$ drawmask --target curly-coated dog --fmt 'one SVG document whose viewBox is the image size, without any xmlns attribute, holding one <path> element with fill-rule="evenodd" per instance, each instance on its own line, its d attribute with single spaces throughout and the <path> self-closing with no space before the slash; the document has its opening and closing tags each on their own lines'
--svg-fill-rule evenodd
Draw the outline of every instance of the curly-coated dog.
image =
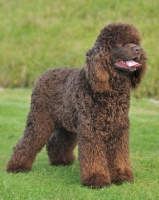
<svg viewBox="0 0 159 200">
<path fill-rule="evenodd" d="M 141 38 L 138 31 L 133 25 L 120 23 L 114 23 L 108 25 L 102 29 L 94 45 L 86 54 L 86 60 L 84 68 L 66 68 L 52 69 L 44 73 L 35 84 L 32 94 L 31 102 L 31 106 L 23 136 L 14 148 L 13 153 L 7 165 L 7 172 L 24 172 L 30 170 L 38 152 L 46 145 L 49 158 L 51 165 L 68 165 L 74 162 L 75 157 L 73 151 L 78 142 L 79 161 L 81 181 L 83 185 L 100 188 L 101 187 L 108 186 L 112 183 L 121 183 L 125 181 L 133 182 L 133 173 L 130 164 L 129 139 L 129 117 L 128 115 L 130 103 L 130 90 L 135 88 L 139 85 L 146 70 L 146 54 L 140 46 L 140 42 Z"/>
</svg>

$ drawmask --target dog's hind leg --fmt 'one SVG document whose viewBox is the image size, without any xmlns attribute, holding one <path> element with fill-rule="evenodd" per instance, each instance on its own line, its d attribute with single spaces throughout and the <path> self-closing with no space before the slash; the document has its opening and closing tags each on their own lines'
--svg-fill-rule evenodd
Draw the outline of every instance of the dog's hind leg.
<svg viewBox="0 0 159 200">
<path fill-rule="evenodd" d="M 52 119 L 51 113 L 49 109 L 50 108 L 45 105 L 47 104 L 42 104 L 40 100 L 40 96 L 39 98 L 36 98 L 36 102 L 32 101 L 31 110 L 29 114 L 23 136 L 22 137 L 18 142 L 16 146 L 14 147 L 12 156 L 8 162 L 6 170 L 9 172 L 13 172 L 15 173 L 20 172 L 24 172 L 30 170 L 37 154 L 45 145 L 49 139 L 51 135 L 54 130 L 54 123 Z"/>
<path fill-rule="evenodd" d="M 52 165 L 68 165 L 73 163 L 75 159 L 75 155 L 74 155 L 73 151 L 77 144 L 77 134 L 70 132 L 64 129 L 59 129 L 55 131 L 50 138 L 46 146 L 46 150 L 47 150 L 51 166 Z"/>
</svg>

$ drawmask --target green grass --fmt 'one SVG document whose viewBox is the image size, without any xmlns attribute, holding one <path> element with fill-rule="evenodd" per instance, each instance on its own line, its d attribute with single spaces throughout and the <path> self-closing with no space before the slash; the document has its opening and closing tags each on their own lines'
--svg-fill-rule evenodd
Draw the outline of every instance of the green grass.
<svg viewBox="0 0 159 200">
<path fill-rule="evenodd" d="M 31 171 L 27 173 L 9 174 L 5 172 L 6 163 L 11 155 L 12 149 L 13 147 L 21 136 L 23 131 L 30 104 L 30 98 L 31 90 L 27 89 L 8 89 L 0 92 L 0 170 L 0 200 L 7 200 L 11 199 L 16 200 L 23 200 L 21 199 L 32 200 L 43 199 L 48 200 L 52 199 L 57 200 L 103 200 L 107 199 L 112 200 L 148 200 L 150 199 L 155 200 L 159 199 L 159 175 L 158 171 L 159 163 L 159 136 L 158 132 L 159 128 L 159 101 L 158 103 L 153 100 L 143 99 L 132 99 L 130 112 L 131 124 L 130 138 L 131 142 L 131 163 L 135 176 L 134 184 L 125 183 L 119 186 L 113 185 L 109 188 L 105 188 L 100 190 L 96 189 L 90 189 L 81 185 L 79 175 L 78 159 L 76 159 L 75 163 L 70 166 L 66 167 L 61 166 L 57 167 L 50 166 L 45 150 L 45 148 L 39 153 Z M 75 152 L 77 156 L 77 148 Z"/>
<path fill-rule="evenodd" d="M 1 29 L 0 34 L 0 86 L 7 87 L 31 87 L 36 79 L 47 69 L 62 66 L 70 66 L 75 67 L 84 65 L 85 53 L 88 49 L 92 47 L 100 31 L 106 24 L 119 21 L 134 24 L 139 30 L 143 38 L 142 45 L 146 50 L 148 55 L 148 71 L 139 90 L 132 95 L 139 96 L 158 98 L 159 92 L 159 75 L 158 77 L 159 70 L 158 66 L 159 60 L 158 52 L 159 48 L 158 42 L 159 34 L 158 30 L 159 14 L 158 10 L 159 6 L 159 1 L 153 0 L 148 0 L 144 1 L 138 0 L 134 1 L 120 0 L 113 1 L 105 0 L 96 1 L 98 0 L 79 0 L 81 1 L 69 0 L 66 1 L 62 0 L 58 1 L 44 0 L 18 0 L 14 1 L 6 0 L 4 1 L 0 0 L 0 25 Z"/>
</svg>

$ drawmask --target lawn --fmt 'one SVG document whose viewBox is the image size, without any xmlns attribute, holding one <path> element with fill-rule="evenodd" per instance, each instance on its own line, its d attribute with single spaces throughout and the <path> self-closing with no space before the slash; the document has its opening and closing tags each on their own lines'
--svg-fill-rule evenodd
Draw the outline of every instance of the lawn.
<svg viewBox="0 0 159 200">
<path fill-rule="evenodd" d="M 159 163 L 159 102 L 149 99 L 132 99 L 130 112 L 131 126 L 130 136 L 131 154 L 131 163 L 135 176 L 134 184 L 125 183 L 119 186 L 113 185 L 108 188 L 100 189 L 90 189 L 81 185 L 79 175 L 78 159 L 76 158 L 75 163 L 67 167 L 59 166 L 61 167 L 56 167 L 50 166 L 45 150 L 45 148 L 39 153 L 31 171 L 27 173 L 11 174 L 6 173 L 5 170 L 6 164 L 11 154 L 13 147 L 21 136 L 24 128 L 26 119 L 29 109 L 31 89 L 7 89 L 0 92 L 0 169 L 0 200 L 10 200 L 8 199 L 19 200 L 25 199 L 32 200 L 43 199 L 48 200 L 52 199 L 57 200 L 102 200 L 106 199 L 113 200 L 142 200 L 153 199 L 151 200 L 159 199 L 159 172 L 158 174 Z M 77 156 L 77 148 L 75 152 Z"/>
</svg>

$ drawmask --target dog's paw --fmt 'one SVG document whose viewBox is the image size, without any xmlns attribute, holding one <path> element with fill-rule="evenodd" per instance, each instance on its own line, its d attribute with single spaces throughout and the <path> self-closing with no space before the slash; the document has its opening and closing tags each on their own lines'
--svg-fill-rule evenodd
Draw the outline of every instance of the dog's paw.
<svg viewBox="0 0 159 200">
<path fill-rule="evenodd" d="M 133 183 L 133 180 L 134 176 L 132 171 L 131 168 L 124 167 L 126 168 L 121 168 L 113 169 L 112 173 L 111 174 L 111 179 L 113 183 L 118 184 L 122 184 L 124 182 L 128 182 Z"/>
<path fill-rule="evenodd" d="M 50 159 L 50 165 L 56 165 L 54 166 L 63 165 L 65 166 L 66 165 L 70 165 L 75 161 L 75 157 L 74 154 L 71 154 L 63 156 L 52 157 L 48 158 Z"/>
<path fill-rule="evenodd" d="M 18 166 L 10 165 L 8 164 L 6 168 L 6 171 L 12 173 L 26 172 L 30 171 L 31 169 L 31 167 Z"/>
<path fill-rule="evenodd" d="M 87 186 L 93 188 L 101 188 L 110 186 L 111 184 L 110 176 L 105 176 L 102 174 L 93 174 L 92 176 L 85 178 L 82 180 L 82 184 L 85 186 Z"/>
<path fill-rule="evenodd" d="M 7 172 L 15 173 L 24 172 L 30 171 L 32 167 L 32 160 L 27 159 L 27 160 L 21 158 L 23 157 L 20 157 L 18 161 L 18 158 L 19 157 L 12 156 L 14 157 L 11 157 L 7 164 L 6 169 Z M 26 158 L 25 156 L 24 158 Z"/>
</svg>

